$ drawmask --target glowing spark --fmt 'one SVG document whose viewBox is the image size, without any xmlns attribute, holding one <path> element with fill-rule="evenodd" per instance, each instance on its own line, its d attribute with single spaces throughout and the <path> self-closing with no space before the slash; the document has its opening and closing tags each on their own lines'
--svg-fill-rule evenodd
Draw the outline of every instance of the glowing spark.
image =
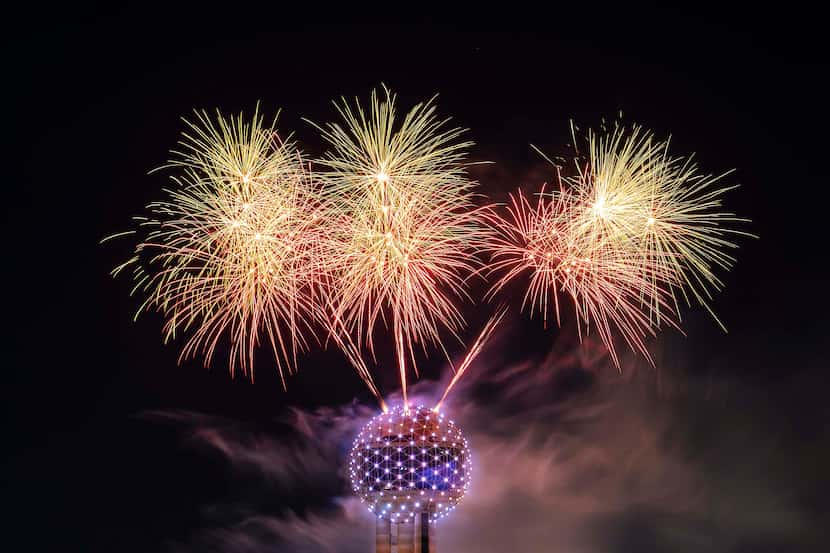
<svg viewBox="0 0 830 553">
<path fill-rule="evenodd" d="M 452 379 L 445 390 L 440 400 L 432 410 L 436 412 L 440 411 L 441 406 L 451 390 L 466 371 L 473 361 L 481 351 L 488 340 L 507 312 L 507 306 L 502 306 L 487 322 L 460 365 Z"/>
</svg>

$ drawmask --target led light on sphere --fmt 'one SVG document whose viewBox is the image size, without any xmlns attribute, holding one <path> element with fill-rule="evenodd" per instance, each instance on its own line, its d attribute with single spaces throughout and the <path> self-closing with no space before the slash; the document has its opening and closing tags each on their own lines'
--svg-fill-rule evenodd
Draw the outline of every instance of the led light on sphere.
<svg viewBox="0 0 830 553">
<path fill-rule="evenodd" d="M 378 518 L 394 521 L 402 521 L 426 512 L 433 521 L 444 516 L 460 502 L 469 486 L 471 473 L 471 453 L 466 439 L 457 425 L 440 412 L 421 406 L 404 410 L 401 405 L 373 418 L 356 437 L 350 457 L 350 474 L 353 490 Z"/>
</svg>

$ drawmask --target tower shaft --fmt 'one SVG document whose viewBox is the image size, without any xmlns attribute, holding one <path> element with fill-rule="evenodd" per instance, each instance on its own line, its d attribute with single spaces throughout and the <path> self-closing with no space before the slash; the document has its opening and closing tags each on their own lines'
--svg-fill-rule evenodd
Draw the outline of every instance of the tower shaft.
<svg viewBox="0 0 830 553">
<path fill-rule="evenodd" d="M 378 518 L 376 520 L 376 553 L 391 553 L 391 521 Z"/>
<path fill-rule="evenodd" d="M 429 517 L 429 513 L 424 512 L 419 514 L 415 526 L 415 544 L 414 553 L 435 553 L 434 525 L 430 523 Z"/>
<path fill-rule="evenodd" d="M 376 553 L 436 553 L 434 534 L 434 526 L 430 522 L 429 513 L 422 513 L 412 519 L 406 519 L 393 524 L 388 520 L 376 518 Z"/>
<path fill-rule="evenodd" d="M 397 524 L 397 553 L 415 553 L 415 546 L 414 519 L 408 518 L 401 521 Z"/>
</svg>

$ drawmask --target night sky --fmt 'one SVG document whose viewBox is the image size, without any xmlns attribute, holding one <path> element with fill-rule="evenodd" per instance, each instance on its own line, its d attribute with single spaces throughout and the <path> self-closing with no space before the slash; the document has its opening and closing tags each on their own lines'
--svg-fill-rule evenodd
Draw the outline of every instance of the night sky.
<svg viewBox="0 0 830 553">
<path fill-rule="evenodd" d="M 511 486 L 515 471 L 480 473 L 483 484 L 467 515 L 497 496 L 527 525 L 515 540 L 488 536 L 490 551 L 816 551 L 829 547 L 822 537 L 830 523 L 830 410 L 826 335 L 829 328 L 825 270 L 828 191 L 828 54 L 822 18 L 803 9 L 779 12 L 605 12 L 598 7 L 489 15 L 390 5 L 389 15 L 410 16 L 395 23 L 346 11 L 261 11 L 242 3 L 175 11 L 120 7 L 29 10 L 7 18 L 3 35 L 4 267 L 3 418 L 0 549 L 22 551 L 154 552 L 189 551 L 324 551 L 339 524 L 353 516 L 339 499 L 349 496 L 336 468 L 350 438 L 338 432 L 350 414 L 366 417 L 372 398 L 344 359 L 334 351 L 306 354 L 284 392 L 266 354 L 257 365 L 256 382 L 231 377 L 221 356 L 208 371 L 199 360 L 177 364 L 179 342 L 162 345 L 160 316 L 133 317 L 139 301 L 129 296 L 130 281 L 107 274 L 131 253 L 129 240 L 98 245 L 103 236 L 130 228 L 130 220 L 169 183 L 163 174 L 146 174 L 165 160 L 193 108 L 251 111 L 258 100 L 268 115 L 282 107 L 279 129 L 292 132 L 312 157 L 325 148 L 303 116 L 322 123 L 337 118 L 330 101 L 341 96 L 367 98 L 372 88 L 387 83 L 405 107 L 439 93 L 439 111 L 470 131 L 473 159 L 494 162 L 474 171 L 483 192 L 500 201 L 515 187 L 535 188 L 552 173 L 528 144 L 566 154 L 571 119 L 587 127 L 618 116 L 671 137 L 675 153 L 693 153 L 707 173 L 737 169 L 728 179 L 742 187 L 726 196 L 729 209 L 754 220 L 747 228 L 761 238 L 740 240 L 739 260 L 713 304 L 730 331 L 725 335 L 700 307 L 684 310 L 685 337 L 668 331 L 650 343 L 658 370 L 627 360 L 622 376 L 588 343 L 580 347 L 568 332 L 546 331 L 516 312 L 459 395 L 456 409 L 485 454 L 509 446 L 524 452 L 510 425 L 547 444 L 515 459 L 562 477 L 547 501 Z M 461 515 L 453 527 L 472 541 L 493 531 L 495 522 Z M 423 394 L 447 372 L 438 355 L 424 362 Z M 298 462 L 307 454 L 317 459 L 316 469 L 272 470 L 271 464 Z M 466 308 L 473 331 L 494 307 L 480 303 Z M 368 540 L 372 523 L 359 517 L 349 531 Z M 395 377 L 381 367 L 376 372 L 385 390 L 395 392 Z M 303 529 L 322 536 L 316 550 L 296 537 Z M 598 443 L 606 456 L 628 460 L 605 465 L 589 453 Z M 558 542 L 573 527 L 585 533 Z"/>
</svg>

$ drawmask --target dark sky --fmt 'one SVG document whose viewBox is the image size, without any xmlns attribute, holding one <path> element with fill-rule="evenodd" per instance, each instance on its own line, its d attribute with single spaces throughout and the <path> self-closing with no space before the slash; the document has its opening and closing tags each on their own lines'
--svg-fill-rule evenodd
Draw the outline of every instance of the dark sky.
<svg viewBox="0 0 830 553">
<path fill-rule="evenodd" d="M 129 282 L 109 278 L 108 271 L 128 255 L 128 243 L 97 244 L 102 237 L 129 227 L 129 218 L 158 196 L 166 179 L 146 172 L 162 163 L 182 127 L 178 119 L 195 108 L 252 109 L 258 99 L 269 114 L 282 107 L 280 129 L 291 130 L 309 153 L 319 155 L 324 145 L 301 117 L 327 122 L 336 116 L 329 101 L 341 95 L 366 97 L 372 88 L 386 82 L 406 106 L 440 92 L 439 110 L 470 130 L 475 157 L 495 164 L 478 175 L 483 191 L 497 198 L 539 173 L 540 162 L 529 142 L 555 152 L 568 142 L 568 119 L 591 126 L 618 113 L 672 139 L 677 152 L 695 152 L 702 167 L 714 173 L 736 168 L 733 178 L 742 187 L 728 196 L 728 207 L 754 220 L 751 228 L 761 239 L 742 241 L 738 264 L 714 304 L 731 332 L 724 334 L 701 313 L 689 312 L 686 338 L 667 337 L 659 349 L 683 360 L 674 377 L 681 382 L 721 381 L 730 391 L 730 405 L 704 417 L 686 403 L 671 414 L 687 422 L 680 439 L 689 452 L 715 447 L 705 437 L 723 428 L 751 429 L 747 449 L 767 451 L 771 464 L 755 468 L 758 481 L 778 480 L 791 491 L 808 538 L 780 542 L 775 550 L 816 550 L 812 531 L 828 521 L 828 435 L 826 332 L 829 328 L 825 269 L 827 214 L 828 51 L 821 17 L 804 9 L 700 12 L 605 12 L 599 8 L 495 13 L 485 22 L 478 12 L 433 12 L 414 4 L 406 24 L 311 7 L 306 11 L 261 11 L 242 3 L 177 11 L 120 3 L 118 8 L 31 9 L 7 18 L 1 39 L 4 107 L 4 312 L 2 489 L 4 550 L 162 552 L 222 518 L 209 506 L 246 501 L 271 514 L 290 506 L 301 515 L 340 490 L 337 478 L 316 490 L 290 490 L 264 497 L 257 482 L 238 481 L 224 463 L 189 442 L 181 426 L 164 424 L 146 413 L 193 412 L 289 439 L 290 428 L 276 422 L 289 410 L 371 402 L 360 381 L 336 353 L 309 354 L 285 393 L 266 362 L 259 366 L 256 383 L 231 378 L 219 360 L 209 372 L 198 361 L 177 365 L 177 344 L 162 346 L 158 316 L 131 319 L 138 302 L 128 296 Z M 654 521 L 638 512 L 610 525 L 608 551 L 682 551 L 671 539 L 636 541 Z M 506 344 L 499 357 L 506 365 L 546 352 L 552 336 L 517 318 L 521 346 Z M 578 372 L 553 384 L 552 396 L 581 393 Z M 718 434 L 736 455 L 711 462 L 728 463 L 742 456 L 728 435 Z M 736 541 L 721 550 L 760 551 L 760 546 Z M 471 321 L 480 321 L 487 309 L 470 307 Z M 497 403 L 500 395 L 484 388 L 478 396 Z M 436 378 L 442 367 L 427 365 L 426 376 Z"/>
</svg>

